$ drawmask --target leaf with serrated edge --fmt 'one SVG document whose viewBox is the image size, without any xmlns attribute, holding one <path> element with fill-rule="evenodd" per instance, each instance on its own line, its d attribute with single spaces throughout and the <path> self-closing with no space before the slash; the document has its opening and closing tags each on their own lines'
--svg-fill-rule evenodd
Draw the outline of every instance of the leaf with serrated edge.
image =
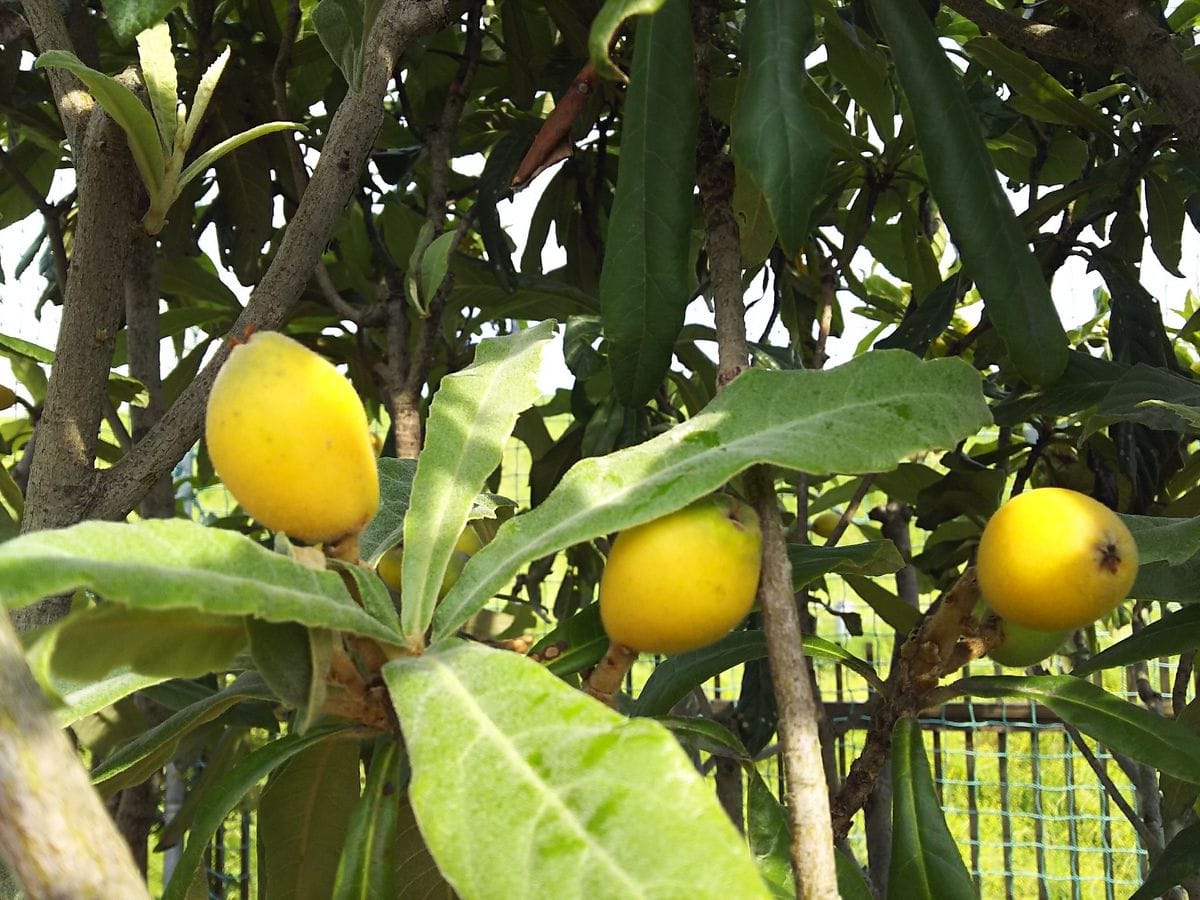
<svg viewBox="0 0 1200 900">
<path fill-rule="evenodd" d="M 51 50 L 40 55 L 34 66 L 41 68 L 53 66 L 68 69 L 85 84 L 105 110 L 125 131 L 132 156 L 149 193 L 154 196 L 163 184 L 165 160 L 153 117 L 133 92 L 116 80 L 85 65 L 74 55 L 65 51 Z"/>
<path fill-rule="evenodd" d="M 768 897 L 743 842 L 671 734 L 649 719 L 627 719 L 570 687 L 525 657 L 472 644 L 453 644 L 416 657 L 390 661 L 382 671 L 400 721 L 412 766 L 411 799 L 421 830 L 440 869 L 457 892 L 465 897 L 534 896 L 590 898 L 685 895 L 691 898 Z M 504 864 L 514 859 L 537 859 L 537 867 Z"/>
<path fill-rule="evenodd" d="M 426 436 L 413 481 L 411 504 L 404 522 L 405 550 L 402 565 L 402 630 L 411 643 L 420 643 L 431 619 L 441 583 L 455 543 L 466 524 L 476 495 L 503 458 L 505 445 L 519 414 L 536 401 L 541 394 L 537 381 L 543 351 L 556 325 L 552 320 L 504 337 L 483 340 L 478 346 L 471 366 L 444 378 L 430 405 Z"/>
<path fill-rule="evenodd" d="M 588 43 L 589 53 L 592 63 L 602 77 L 622 81 L 627 80 L 621 70 L 614 65 L 609 54 L 609 49 L 621 26 L 626 19 L 634 16 L 654 14 L 663 4 L 665 0 L 607 0 L 593 21 L 590 31 Z"/>
<path fill-rule="evenodd" d="M 906 351 L 875 351 L 831 370 L 771 371 L 752 369 L 743 373 L 698 415 L 647 442 L 598 458 L 584 459 L 569 470 L 549 497 L 537 508 L 502 525 L 495 538 L 466 564 L 458 582 L 438 606 L 434 621 L 435 641 L 452 633 L 529 562 L 567 546 L 661 517 L 711 492 L 753 464 L 768 463 L 815 474 L 881 472 L 892 468 L 910 452 L 952 446 L 990 422 L 977 372 L 957 358 L 922 362 Z"/>
<path fill-rule="evenodd" d="M 276 622 L 295 621 L 305 625 L 347 631 L 395 644 L 401 642 L 398 634 L 366 613 L 350 598 L 339 575 L 330 571 L 316 571 L 269 551 L 242 535 L 181 520 L 149 520 L 135 523 L 86 522 L 64 529 L 33 532 L 0 544 L 0 605 L 14 610 L 51 595 L 86 587 L 113 601 L 148 609 L 193 608 L 220 615 L 250 615 Z"/>
<path fill-rule="evenodd" d="M 164 154 L 170 155 L 176 134 L 178 113 L 177 74 L 169 26 L 163 21 L 137 35 L 137 44 L 143 79 L 146 86 Z"/>
<path fill-rule="evenodd" d="M 1064 676 L 977 676 L 965 678 L 954 684 L 955 690 L 967 695 L 997 697 L 1017 697 L 1042 703 L 1077 729 L 1112 749 L 1192 784 L 1200 784 L 1200 737 L 1183 725 L 1125 701 L 1082 679 Z"/>
<path fill-rule="evenodd" d="M 270 742 L 242 759 L 211 788 L 198 808 L 185 848 L 178 861 L 172 877 L 163 894 L 163 900 L 184 900 L 203 855 L 217 827 L 252 788 L 273 770 L 304 749 L 326 739 L 342 739 L 338 732 L 349 731 L 345 725 L 337 724 L 315 729 L 302 736 L 292 735 Z"/>
<path fill-rule="evenodd" d="M 217 85 L 231 54 L 231 47 L 227 46 L 205 72 L 199 83 L 186 119 L 182 142 L 185 151 L 189 148 L 202 121 Z"/>
</svg>

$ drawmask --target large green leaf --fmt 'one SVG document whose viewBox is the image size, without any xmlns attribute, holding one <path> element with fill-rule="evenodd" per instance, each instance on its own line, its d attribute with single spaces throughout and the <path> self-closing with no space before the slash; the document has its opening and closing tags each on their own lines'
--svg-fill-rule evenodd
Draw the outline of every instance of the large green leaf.
<svg viewBox="0 0 1200 900">
<path fill-rule="evenodd" d="M 348 739 L 331 738 L 311 745 L 294 755 L 274 772 L 263 791 L 258 808 L 259 873 L 260 897 L 286 897 L 292 900 L 328 900 L 331 894 L 347 830 L 359 798 L 360 784 L 359 741 L 350 734 Z"/>
<path fill-rule="evenodd" d="M 477 346 L 472 366 L 443 378 L 430 406 L 425 444 L 420 454 L 412 486 L 412 496 L 404 524 L 404 552 L 402 574 L 402 628 L 410 643 L 420 644 L 429 624 L 452 550 L 466 523 L 476 496 L 502 460 L 505 446 L 519 415 L 539 398 L 538 378 L 542 353 L 556 323 L 550 321 L 506 336 L 483 341 Z"/>
<path fill-rule="evenodd" d="M 671 895 L 685 886 L 689 898 L 767 897 L 744 843 L 670 733 L 648 718 L 627 719 L 572 688 L 524 657 L 471 644 L 445 645 L 419 657 L 391 661 L 382 670 L 401 723 L 412 766 L 411 799 L 421 830 L 440 869 L 458 893 L 466 897 L 539 896 L 594 898 Z M 537 860 L 537 866 L 512 866 L 513 859 Z"/>
<path fill-rule="evenodd" d="M 365 43 L 381 5 L 380 0 L 321 0 L 312 11 L 312 22 L 323 45 L 343 75 L 348 86 L 355 91 L 360 87 Z"/>
<path fill-rule="evenodd" d="M 1200 823 L 1193 824 L 1179 832 L 1168 844 L 1159 858 L 1152 866 L 1142 886 L 1131 896 L 1129 900 L 1152 900 L 1168 893 L 1173 887 L 1194 876 L 1200 869 Z"/>
<path fill-rule="evenodd" d="M 1016 697 L 1041 703 L 1078 729 L 1111 749 L 1192 784 L 1200 784 L 1200 738 L 1185 726 L 1118 698 L 1090 682 L 1070 676 L 973 676 L 961 680 L 953 686 L 967 696 Z"/>
<path fill-rule="evenodd" d="M 690 255 L 698 107 L 692 56 L 691 25 L 686 0 L 666 0 L 655 15 L 642 18 L 638 24 L 632 78 L 625 101 L 620 161 L 599 286 L 600 302 L 616 394 L 625 403 L 634 407 L 647 401 L 664 380 L 691 295 Z"/>
<path fill-rule="evenodd" d="M 224 616 L 252 615 L 272 622 L 298 622 L 308 626 L 347 631 L 395 644 L 401 643 L 398 634 L 369 615 L 352 600 L 337 572 L 314 571 L 284 556 L 266 550 L 242 535 L 181 520 L 150 520 L 133 523 L 85 522 L 66 529 L 34 532 L 0 544 L 0 605 L 14 610 L 48 596 L 87 587 L 108 599 L 149 610 L 189 608 Z"/>
<path fill-rule="evenodd" d="M 1084 438 L 1104 427 L 1115 422 L 1135 422 L 1153 429 L 1191 432 L 1200 427 L 1200 388 L 1194 380 L 1159 367 L 1138 363 L 1124 373 L 1109 389 L 1085 423 Z"/>
<path fill-rule="evenodd" d="M 81 681 L 102 679 L 112 672 L 126 667 L 133 672 L 165 679 L 174 677 L 193 678 L 225 669 L 245 646 L 246 638 L 242 617 L 213 615 L 189 608 L 156 610 L 128 607 L 118 603 L 107 603 L 72 614 L 55 624 L 50 666 L 56 681 L 60 678 Z"/>
<path fill-rule="evenodd" d="M 163 900 L 184 900 L 203 856 L 216 829 L 249 791 L 271 772 L 301 751 L 326 739 L 340 740 L 348 730 L 346 726 L 338 724 L 315 729 L 302 736 L 292 735 L 272 741 L 244 758 L 212 786 L 198 808 L 185 848 L 178 861 L 172 877 L 163 894 Z"/>
<path fill-rule="evenodd" d="M 896 900 L 972 900 L 979 895 L 963 862 L 957 845 L 947 826 L 934 786 L 919 726 L 915 719 L 903 716 L 896 724 L 893 734 L 891 763 L 893 792 L 892 827 L 893 838 L 889 876 L 889 898 Z"/>
<path fill-rule="evenodd" d="M 977 373 L 960 359 L 920 362 L 906 351 L 878 351 L 831 370 L 773 371 L 750 369 L 738 377 L 699 415 L 641 445 L 577 463 L 539 507 L 502 525 L 495 539 L 468 562 L 458 582 L 436 610 L 435 639 L 450 635 L 528 562 L 573 544 L 657 518 L 715 490 L 739 472 L 757 463 L 769 463 L 816 474 L 877 472 L 893 468 L 900 459 L 916 450 L 952 446 L 989 422 Z"/>
<path fill-rule="evenodd" d="M 784 251 L 793 259 L 808 232 L 812 209 L 820 193 L 831 154 L 801 89 L 805 79 L 804 59 L 813 41 L 813 14 L 809 0 L 749 0 L 742 40 L 743 84 L 731 141 L 740 166 L 745 167 L 763 191 Z"/>
<path fill-rule="evenodd" d="M 1101 652 L 1073 670 L 1073 675 L 1080 676 L 1102 669 L 1125 666 L 1141 661 L 1177 655 L 1200 648 L 1200 604 L 1170 613 Z"/>
<path fill-rule="evenodd" d="M 1020 375 L 1034 385 L 1051 384 L 1063 371 L 1067 362 L 1067 340 L 1044 277 L 1001 187 L 957 73 L 938 43 L 938 36 L 917 0 L 871 0 L 871 7 L 891 49 L 902 88 L 906 96 L 933 193 L 966 266 L 978 286 L 990 318 Z"/>
<path fill-rule="evenodd" d="M 92 780 L 106 791 L 115 791 L 127 785 L 140 783 L 149 773 L 161 767 L 170 759 L 183 736 L 217 717 L 235 705 L 247 700 L 272 700 L 274 696 L 258 673 L 247 672 L 220 691 L 212 693 L 173 714 L 164 721 L 122 745 L 92 772 Z"/>
<path fill-rule="evenodd" d="M 40 55 L 35 63 L 37 67 L 57 67 L 67 69 L 84 83 L 104 109 L 125 131 L 134 161 L 149 192 L 153 195 L 160 189 L 164 178 L 165 158 L 152 115 L 131 90 L 113 78 L 84 65 L 77 57 L 67 51 L 51 50 Z"/>
<path fill-rule="evenodd" d="M 397 743 L 388 737 L 380 737 L 375 743 L 364 788 L 347 824 L 345 838 L 331 895 L 334 900 L 372 900 L 376 898 L 399 896 L 396 885 L 395 868 L 389 856 L 396 839 L 398 803 L 397 796 L 401 783 L 398 764 L 401 754 Z"/>
</svg>

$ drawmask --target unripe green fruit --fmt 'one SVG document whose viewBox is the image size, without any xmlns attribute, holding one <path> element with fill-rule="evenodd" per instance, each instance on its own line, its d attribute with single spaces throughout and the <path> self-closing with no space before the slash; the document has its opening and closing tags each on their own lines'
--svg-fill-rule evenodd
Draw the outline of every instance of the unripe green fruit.
<svg viewBox="0 0 1200 900">
<path fill-rule="evenodd" d="M 456 542 L 440 587 L 438 595 L 439 599 L 448 594 L 460 576 L 465 564 L 484 545 L 472 525 L 468 525 Z M 387 586 L 398 593 L 402 590 L 402 575 L 403 545 L 399 544 L 383 554 L 376 567 L 377 573 Z"/>
<path fill-rule="evenodd" d="M 820 537 L 827 539 L 832 535 L 841 521 L 841 517 L 838 513 L 831 511 L 827 511 L 821 513 L 813 519 L 811 526 L 812 532 Z"/>
<path fill-rule="evenodd" d="M 1134 539 L 1121 519 L 1110 509 L 1086 495 L 1062 488 L 1040 488 L 1024 492 L 1005 503 L 990 519 L 980 539 L 976 567 L 981 594 L 994 611 L 1006 621 L 1045 633 L 1082 628 L 1109 612 L 1128 595 L 1138 571 L 1138 553 Z"/>
<path fill-rule="evenodd" d="M 374 515 L 380 502 L 375 459 L 363 405 L 348 381 L 330 362 L 278 332 L 256 332 L 245 343 L 235 346 L 215 379 L 206 412 L 206 443 L 217 474 L 246 511 L 268 528 L 308 542 L 331 542 L 359 532 Z"/>
<path fill-rule="evenodd" d="M 613 641 L 642 652 L 678 653 L 703 647 L 721 638 L 745 617 L 753 603 L 759 579 L 762 541 L 758 518 L 751 507 L 726 495 L 713 495 L 666 516 L 621 532 L 614 542 L 599 587 L 600 613 L 606 632 Z"/>
<path fill-rule="evenodd" d="M 988 656 L 1001 665 L 1016 668 L 1026 668 L 1041 662 L 1054 655 L 1071 634 L 1071 630 L 1051 632 L 1039 631 L 1001 620 L 1001 628 L 1004 636 L 1001 643 L 989 651 Z"/>
</svg>

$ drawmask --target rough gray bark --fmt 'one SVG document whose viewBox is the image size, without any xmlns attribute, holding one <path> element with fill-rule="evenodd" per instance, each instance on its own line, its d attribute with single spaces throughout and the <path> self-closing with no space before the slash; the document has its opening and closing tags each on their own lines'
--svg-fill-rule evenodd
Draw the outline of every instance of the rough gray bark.
<svg viewBox="0 0 1200 900">
<path fill-rule="evenodd" d="M 62 320 L 44 406 L 37 428 L 38 439 L 31 463 L 22 532 L 71 525 L 88 516 L 89 494 L 98 477 L 94 465 L 99 426 L 107 398 L 107 381 L 115 339 L 123 313 L 125 280 L 136 231 L 140 183 L 121 128 L 99 108 L 91 114 L 80 145 L 75 148 L 79 200 L 73 252 L 64 297 Z M 50 623 L 66 613 L 68 600 L 60 596 L 13 613 L 14 624 L 21 631 Z"/>
</svg>

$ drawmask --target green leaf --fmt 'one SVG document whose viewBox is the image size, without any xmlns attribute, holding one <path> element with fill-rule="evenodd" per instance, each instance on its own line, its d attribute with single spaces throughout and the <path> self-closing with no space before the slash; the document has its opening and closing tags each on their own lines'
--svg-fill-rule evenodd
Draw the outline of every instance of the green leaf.
<svg viewBox="0 0 1200 900">
<path fill-rule="evenodd" d="M 1126 371 L 1103 396 L 1092 415 L 1087 417 L 1081 440 L 1104 427 L 1117 422 L 1134 422 L 1153 429 L 1186 432 L 1196 431 L 1200 422 L 1200 386 L 1193 380 L 1176 374 L 1159 367 L 1138 363 Z"/>
<path fill-rule="evenodd" d="M 281 121 L 273 121 L 256 126 L 226 139 L 203 153 L 183 170 L 176 185 L 176 196 L 190 181 L 204 172 L 223 157 L 242 146 L 265 135 L 277 132 L 291 130 L 303 130 L 303 126 L 297 123 Z"/>
<path fill-rule="evenodd" d="M 546 663 L 546 668 L 559 677 L 575 673 L 595 664 L 605 655 L 609 642 L 601 621 L 598 602 L 592 602 L 569 618 L 559 620 L 556 626 L 531 648 L 531 655 L 541 655 L 550 646 L 561 645 L 558 655 Z"/>
<path fill-rule="evenodd" d="M 709 493 L 749 466 L 764 462 L 815 474 L 881 472 L 916 450 L 951 446 L 989 422 L 976 371 L 959 359 L 921 362 L 905 351 L 877 351 L 830 370 L 769 371 L 751 368 L 737 378 L 700 414 L 642 444 L 602 457 L 577 462 L 540 506 L 503 524 L 494 540 L 473 557 L 435 614 L 435 640 L 449 636 L 530 561 L 565 547 L 657 518 Z"/>
<path fill-rule="evenodd" d="M 570 687 L 525 657 L 472 644 L 453 644 L 413 658 L 390 661 L 382 670 L 402 727 L 412 766 L 411 801 L 423 834 L 440 869 L 458 893 L 465 896 L 513 896 L 570 895 L 592 897 L 666 896 L 686 884 L 689 898 L 767 897 L 744 843 L 670 733 L 647 718 L 627 719 Z M 512 859 L 538 859 L 538 866 L 510 866 Z"/>
<path fill-rule="evenodd" d="M 119 748 L 92 771 L 92 781 L 107 791 L 115 791 L 125 786 L 140 783 L 149 773 L 158 769 L 171 758 L 182 737 L 216 718 L 235 705 L 249 699 L 272 700 L 274 696 L 258 673 L 249 672 L 243 674 L 226 687 L 178 711 L 158 725 L 139 735 Z"/>
<path fill-rule="evenodd" d="M 53 50 L 40 54 L 34 65 L 39 68 L 54 67 L 67 69 L 84 83 L 104 109 L 125 131 L 133 158 L 148 192 L 153 196 L 162 188 L 165 165 L 165 159 L 152 116 L 135 94 L 118 81 L 85 65 L 74 55 L 66 51 Z"/>
<path fill-rule="evenodd" d="M 1195 823 L 1180 831 L 1168 844 L 1159 858 L 1153 863 L 1144 883 L 1135 893 L 1131 895 L 1130 900 L 1152 900 L 1168 893 L 1172 888 L 1195 875 L 1200 869 L 1200 823 Z"/>
<path fill-rule="evenodd" d="M 641 716 L 663 716 L 692 690 L 731 668 L 753 660 L 765 658 L 767 654 L 765 637 L 762 631 L 735 631 L 707 647 L 672 656 L 657 665 L 633 705 L 631 714 Z M 872 667 L 837 644 L 814 635 L 804 635 L 802 641 L 807 655 L 842 663 L 874 684 L 879 684 L 879 678 Z"/>
<path fill-rule="evenodd" d="M 163 894 L 163 900 L 184 900 L 205 851 L 217 827 L 252 788 L 272 771 L 303 750 L 326 739 L 340 740 L 345 737 L 337 733 L 349 731 L 344 725 L 330 725 L 313 730 L 302 736 L 292 735 L 272 741 L 247 756 L 222 777 L 209 791 L 199 807 L 184 850 L 179 859 L 171 879 Z"/>
<path fill-rule="evenodd" d="M 370 615 L 390 629 L 400 631 L 400 619 L 391 595 L 381 578 L 375 573 L 368 571 L 356 564 L 335 561 L 331 564 L 335 570 L 341 572 L 343 576 L 353 582 L 354 597 Z"/>
<path fill-rule="evenodd" d="M 892 740 L 893 838 L 889 876 L 889 898 L 908 900 L 955 900 L 978 897 L 978 893 L 963 862 L 957 845 L 947 826 L 933 783 L 919 725 L 914 718 L 902 717 L 896 723 Z"/>
<path fill-rule="evenodd" d="M 360 784 L 359 741 L 352 736 L 334 737 L 311 745 L 294 755 L 274 772 L 263 791 L 258 807 L 259 872 L 260 897 L 290 897 L 294 900 L 327 900 L 331 895 L 348 827 L 359 798 Z"/>
<path fill-rule="evenodd" d="M 1110 647 L 1073 669 L 1072 674 L 1077 677 L 1099 670 L 1120 666 L 1124 667 L 1140 661 L 1169 657 L 1200 648 L 1200 604 L 1170 613 Z"/>
<path fill-rule="evenodd" d="M 1061 375 L 1067 363 L 1067 340 L 1044 277 L 999 183 L 973 113 L 956 72 L 939 45 L 936 32 L 916 0 L 871 0 L 871 7 L 891 49 L 929 177 L 930 186 L 970 275 L 975 279 L 989 316 L 1020 375 L 1034 385 L 1048 385 Z"/>
<path fill-rule="evenodd" d="M 377 898 L 399 896 L 390 852 L 396 840 L 398 813 L 398 792 L 402 783 L 399 763 L 402 758 L 398 744 L 389 737 L 380 737 L 375 742 L 362 795 L 353 810 L 348 823 L 331 895 L 334 900 L 373 900 Z"/>
<path fill-rule="evenodd" d="M 74 682 L 64 679 L 55 681 L 52 687 L 58 694 L 63 705 L 54 710 L 56 721 L 60 727 L 65 728 L 86 717 L 94 714 L 136 692 L 160 683 L 165 679 L 159 676 L 149 676 L 131 672 L 126 669 L 113 672 L 103 679 L 83 682 Z"/>
<path fill-rule="evenodd" d="M 1066 675 L 1029 677 L 1011 676 L 977 676 L 965 678 L 954 684 L 955 689 L 967 695 L 997 697 L 1018 697 L 1044 704 L 1064 720 L 1111 749 L 1192 784 L 1200 784 L 1200 738 L 1183 725 L 1122 700 L 1087 681 Z"/>
<path fill-rule="evenodd" d="M 338 67 L 350 88 L 355 91 L 360 87 L 365 43 L 381 5 L 380 0 L 320 0 L 311 15 L 313 25 L 323 46 Z"/>
<path fill-rule="evenodd" d="M 182 144 L 184 151 L 190 148 L 226 65 L 233 49 L 228 45 L 212 64 L 207 68 L 198 85 L 186 118 Z"/>
<path fill-rule="evenodd" d="M 1131 531 L 1137 545 L 1140 564 L 1163 561 L 1171 565 L 1178 565 L 1191 559 L 1200 549 L 1200 518 L 1176 518 L 1141 516 L 1121 514 L 1120 517 Z"/>
<path fill-rule="evenodd" d="M 15 169 L 22 173 L 40 196 L 45 197 L 50 189 L 59 161 L 59 154 L 48 152 L 33 141 L 25 140 L 5 148 Z M 29 197 L 19 184 L 6 173 L 0 173 L 0 231 L 34 213 L 37 209 L 33 199 Z"/>
<path fill-rule="evenodd" d="M 304 732 L 325 698 L 326 680 L 334 649 L 334 637 L 330 632 L 320 629 L 309 629 L 294 623 L 269 623 L 249 618 L 246 627 L 255 667 L 277 697 L 284 703 L 301 711 L 298 730 Z"/>
<path fill-rule="evenodd" d="M 55 624 L 50 663 L 54 676 L 80 681 L 98 680 L 119 669 L 162 679 L 198 677 L 226 669 L 246 644 L 242 617 L 214 615 L 193 609 L 152 610 L 127 607 L 119 603 L 105 603 L 76 613 Z"/>
<path fill-rule="evenodd" d="M 399 799 L 397 833 L 394 848 L 391 852 L 391 862 L 395 869 L 395 879 L 399 884 L 401 893 L 394 895 L 372 895 L 368 900 L 381 896 L 409 896 L 423 900 L 459 900 L 459 895 L 454 892 L 439 869 L 429 850 L 420 829 L 407 790 Z"/>
<path fill-rule="evenodd" d="M 1185 213 L 1185 198 L 1179 193 L 1181 185 L 1164 179 L 1151 172 L 1144 178 L 1148 228 L 1154 253 L 1165 270 L 1177 278 L 1184 277 L 1180 270 L 1182 233 Z"/>
<path fill-rule="evenodd" d="M 160 140 L 165 155 L 170 155 L 174 146 L 178 121 L 177 75 L 170 30 L 166 22 L 162 21 L 138 34 L 137 39 L 140 66 Z"/>
<path fill-rule="evenodd" d="M 118 42 L 123 47 L 129 45 L 138 34 L 162 20 L 172 11 L 181 4 L 181 0 L 104 0 L 103 5 L 106 15 L 106 20 Z"/>
<path fill-rule="evenodd" d="M 1074 126 L 1106 136 L 1112 136 L 1113 122 L 1102 113 L 1084 103 L 1029 56 L 1009 48 L 995 37 L 978 37 L 966 42 L 964 49 L 970 57 L 990 69 L 1013 88 L 1014 96 L 1009 102 L 1015 109 L 1043 122 Z"/>
<path fill-rule="evenodd" d="M 788 554 L 793 573 L 793 588 L 797 590 L 826 574 L 834 572 L 845 574 L 876 576 L 891 574 L 903 568 L 905 563 L 894 544 L 887 540 L 865 542 L 853 545 L 829 547 L 804 544 L 788 544 Z"/>
<path fill-rule="evenodd" d="M 380 487 L 380 506 L 375 516 L 360 535 L 360 556 L 369 565 L 374 567 L 385 552 L 401 542 L 403 538 L 403 522 L 410 503 L 413 480 L 416 472 L 417 460 L 382 457 L 377 460 L 377 471 Z"/>
<path fill-rule="evenodd" d="M 670 731 L 685 748 L 745 762 L 749 762 L 749 754 L 741 740 L 723 725 L 713 720 L 695 716 L 658 716 L 654 720 Z"/>
<path fill-rule="evenodd" d="M 640 21 L 637 32 L 632 77 L 625 101 L 620 161 L 599 286 L 599 296 L 615 390 L 621 401 L 633 407 L 648 401 L 664 380 L 691 295 L 691 236 L 698 108 L 692 57 L 691 27 L 686 0 L 666 0 L 656 14 Z"/>
<path fill-rule="evenodd" d="M 610 48 L 617 34 L 625 20 L 634 16 L 655 14 L 664 4 L 664 0 L 605 0 L 604 4 L 593 20 L 588 39 L 589 56 L 593 65 L 602 77 L 613 80 L 626 81 L 625 74 L 611 61 Z"/>
<path fill-rule="evenodd" d="M 507 336 L 482 341 L 477 347 L 472 365 L 443 379 L 431 403 L 426 429 L 426 441 L 420 455 L 413 482 L 411 504 L 405 518 L 401 616 L 404 633 L 411 643 L 420 644 L 429 625 L 453 547 L 468 520 L 474 499 L 503 458 L 505 445 L 519 414 L 541 396 L 537 382 L 543 352 L 556 324 L 552 320 Z"/>
<path fill-rule="evenodd" d="M 921 618 L 920 610 L 904 602 L 896 595 L 869 578 L 851 574 L 844 577 L 848 585 L 889 625 L 902 634 L 909 633 Z"/>
<path fill-rule="evenodd" d="M 858 31 L 853 24 L 844 20 L 832 6 L 822 1 L 820 5 L 824 24 L 822 33 L 828 54 L 829 70 L 845 87 L 850 96 L 868 112 L 877 131 L 888 142 L 894 137 L 896 106 L 888 81 L 886 61 L 869 40 Z"/>
<path fill-rule="evenodd" d="M 809 0 L 749 0 L 743 33 L 744 81 L 732 133 L 732 147 L 740 165 L 746 168 L 764 193 L 783 249 L 789 258 L 794 258 L 809 230 L 809 223 L 831 155 L 801 88 L 805 79 L 804 58 L 813 42 L 813 15 Z"/>
<path fill-rule="evenodd" d="M 457 236 L 456 231 L 448 231 L 439 236 L 430 243 L 421 256 L 420 265 L 421 279 L 424 301 L 427 306 L 446 277 L 450 253 L 454 248 Z"/>
<path fill-rule="evenodd" d="M 398 645 L 401 637 L 362 610 L 349 596 L 340 577 L 334 572 L 313 570 L 262 547 L 242 535 L 181 520 L 148 520 L 130 524 L 90 521 L 64 529 L 29 533 L 0 545 L 0 605 L 14 610 L 44 597 L 86 587 L 113 601 L 150 610 L 190 608 L 227 616 L 251 615 L 273 622 L 295 621 L 308 626 L 347 631 Z"/>
</svg>

